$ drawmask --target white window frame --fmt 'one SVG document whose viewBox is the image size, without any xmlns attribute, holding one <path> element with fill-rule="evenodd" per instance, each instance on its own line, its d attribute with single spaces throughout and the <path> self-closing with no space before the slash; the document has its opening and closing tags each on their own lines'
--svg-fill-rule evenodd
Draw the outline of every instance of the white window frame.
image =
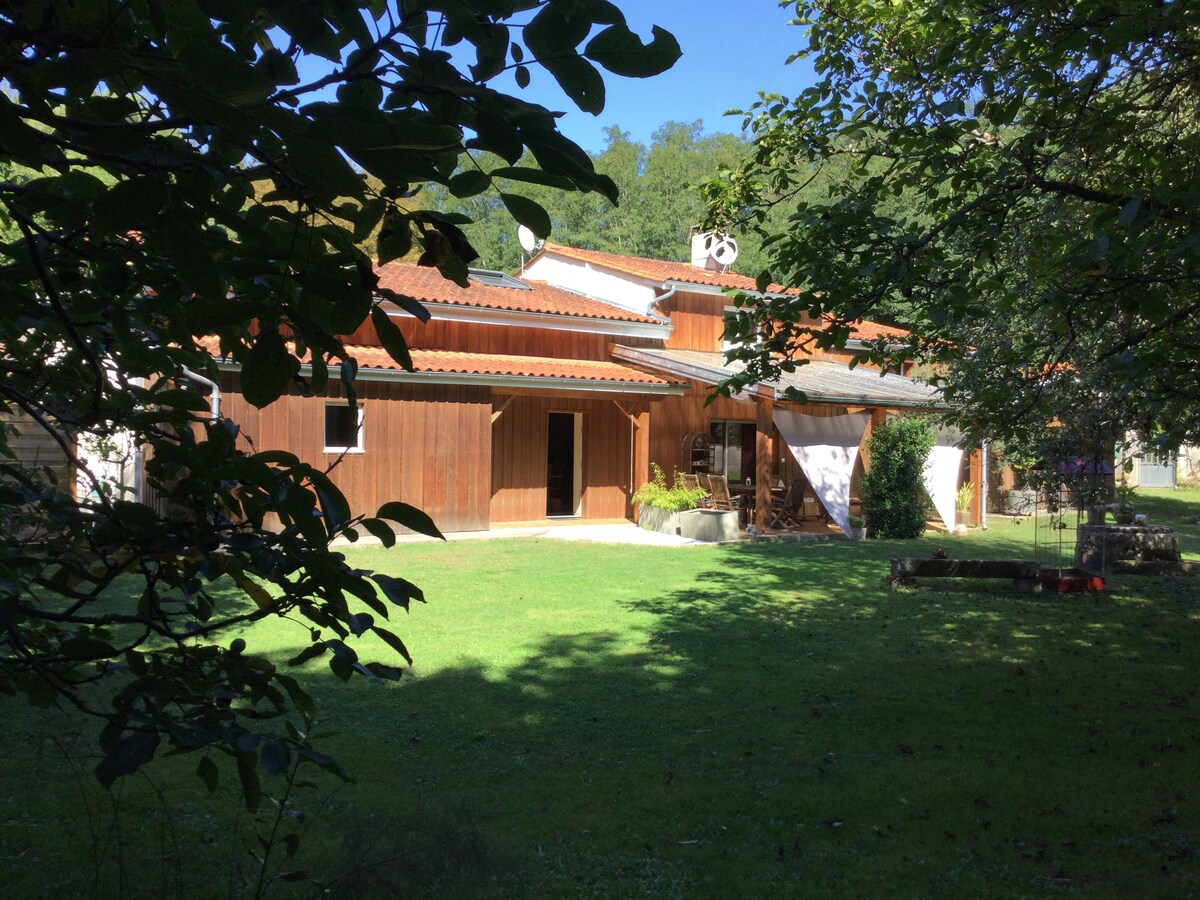
<svg viewBox="0 0 1200 900">
<path fill-rule="evenodd" d="M 351 446 L 331 446 L 326 443 L 324 450 L 325 454 L 365 453 L 364 428 L 365 406 L 360 400 L 356 404 L 357 413 L 356 444 Z M 349 408 L 344 401 L 324 403 L 324 407 L 322 427 L 323 441 L 327 441 L 328 433 L 328 417 L 330 409 L 339 407 L 343 409 Z"/>
</svg>

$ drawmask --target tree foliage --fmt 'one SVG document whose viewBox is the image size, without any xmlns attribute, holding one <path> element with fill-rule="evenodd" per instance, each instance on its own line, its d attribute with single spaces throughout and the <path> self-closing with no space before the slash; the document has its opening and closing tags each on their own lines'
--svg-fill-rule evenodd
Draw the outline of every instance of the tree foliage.
<svg viewBox="0 0 1200 900">
<path fill-rule="evenodd" d="M 702 121 L 687 123 L 669 121 L 654 132 L 649 146 L 632 140 L 629 134 L 614 126 L 606 132 L 607 148 L 591 158 L 597 172 L 612 179 L 621 194 L 619 206 L 603 194 L 557 191 L 547 186 L 533 187 L 527 193 L 547 210 L 552 226 L 551 240 L 574 247 L 669 260 L 688 259 L 691 227 L 702 223 L 705 217 L 704 199 L 697 186 L 745 156 L 746 144 L 731 133 L 705 134 Z M 504 270 L 516 270 L 522 261 L 512 222 L 499 196 L 510 187 L 502 181 L 490 192 L 459 199 L 447 190 L 435 192 L 437 207 L 448 214 L 468 216 L 472 221 L 462 228 L 479 252 L 481 265 Z M 743 247 L 734 268 L 738 271 L 758 273 L 762 262 L 755 233 L 739 228 L 737 236 Z"/>
<path fill-rule="evenodd" d="M 1040 439 L 1049 421 L 1086 432 L 1158 431 L 1167 442 L 1200 435 L 1200 389 L 1195 362 L 1200 344 L 1200 209 L 1195 188 L 1200 181 L 1200 8 L 1173 0 L 998 3 L 878 3 L 871 0 L 801 0 L 795 4 L 820 81 L 793 100 L 765 96 L 746 116 L 755 143 L 752 158 L 709 187 L 710 213 L 719 220 L 748 215 L 759 222 L 775 279 L 810 290 L 802 302 L 760 308 L 759 323 L 772 337 L 759 353 L 746 349 L 747 381 L 761 378 L 779 363 L 765 352 L 773 344 L 801 356 L 806 345 L 840 345 L 851 321 L 859 316 L 895 315 L 922 336 L 900 349 L 876 349 L 877 360 L 918 357 L 936 366 L 968 432 Z M 809 328 L 803 312 L 833 315 L 836 324 L 826 330 Z M 816 196 L 806 187 L 824 176 L 829 189 Z M 781 208 L 788 214 L 782 229 L 767 216 Z"/>
<path fill-rule="evenodd" d="M 395 679 L 399 668 L 360 659 L 353 640 L 372 633 L 406 660 L 409 652 L 385 621 L 423 595 L 404 578 L 353 569 L 329 542 L 362 529 L 392 544 L 394 525 L 437 536 L 430 518 L 399 500 L 368 516 L 350 507 L 325 470 L 282 450 L 245 451 L 232 422 L 211 419 L 194 377 L 219 377 L 201 337 L 240 365 L 245 398 L 261 408 L 288 391 L 322 394 L 333 378 L 354 403 L 357 366 L 340 339 L 371 317 L 393 359 L 409 364 L 403 339 L 381 308 L 388 302 L 426 318 L 418 302 L 380 288 L 363 244 L 374 233 L 381 263 L 411 252 L 460 281 L 476 255 L 455 218 L 421 206 L 418 190 L 432 183 L 467 198 L 505 179 L 504 208 L 539 234 L 548 232 L 546 213 L 519 188 L 546 185 L 616 198 L 616 185 L 555 128 L 555 114 L 490 86 L 506 70 L 525 85 L 532 67 L 544 67 L 580 108 L 597 113 L 604 105 L 600 67 L 618 75 L 644 77 L 668 68 L 680 53 L 673 37 L 657 28 L 644 43 L 607 0 L 419 0 L 246 4 L 201 0 L 38 0 L 1 11 L 0 206 L 5 227 L 0 269 L 0 430 L 0 691 L 25 693 L 36 703 L 69 703 L 105 719 L 98 777 L 106 783 L 143 765 L 164 743 L 174 750 L 219 750 L 235 757 L 249 803 L 258 803 L 256 765 L 279 771 L 290 753 L 311 754 L 305 733 L 271 721 L 312 706 L 297 681 L 239 640 L 219 645 L 223 630 L 268 616 L 293 617 L 311 639 L 289 664 L 322 657 L 338 678 Z M 78 454 L 81 440 L 111 441 L 121 434 L 146 451 L 144 479 L 155 506 L 112 488 Z M 76 496 L 50 468 L 15 452 L 17 430 L 47 436 L 83 486 Z M 96 681 L 113 686 L 108 695 L 86 689 Z"/>
<path fill-rule="evenodd" d="M 863 478 L 861 492 L 863 515 L 874 537 L 908 539 L 919 537 L 925 530 L 929 512 L 929 503 L 924 483 L 923 472 L 927 457 L 935 442 L 935 436 L 928 422 L 918 417 L 903 417 L 889 420 L 874 430 L 868 444 L 871 466 Z"/>
</svg>

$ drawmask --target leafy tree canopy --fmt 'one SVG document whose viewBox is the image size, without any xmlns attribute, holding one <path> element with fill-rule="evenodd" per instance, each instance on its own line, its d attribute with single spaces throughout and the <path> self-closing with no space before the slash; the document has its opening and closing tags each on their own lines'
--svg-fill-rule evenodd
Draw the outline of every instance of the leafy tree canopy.
<svg viewBox="0 0 1200 900">
<path fill-rule="evenodd" d="M 746 115 L 755 146 L 752 158 L 707 187 L 711 214 L 717 221 L 755 220 L 770 252 L 773 278 L 809 290 L 802 303 L 775 302 L 758 307 L 755 326 L 775 340 L 744 350 L 748 381 L 767 376 L 779 363 L 764 348 L 782 346 L 801 359 L 806 346 L 844 342 L 847 322 L 861 316 L 890 316 L 922 335 L 899 348 L 876 348 L 875 359 L 893 362 L 915 355 L 936 367 L 967 431 L 1039 441 L 1048 422 L 1064 426 L 1058 433 L 1116 436 L 1132 426 L 1169 442 L 1200 436 L 1200 291 L 1200 127 L 1200 7 L 1172 0 L 996 3 L 878 3 L 873 0 L 799 0 L 795 5 L 820 82 L 794 99 L 766 95 Z M 813 330 L 805 313 L 833 315 L 834 327 Z"/>
<path fill-rule="evenodd" d="M 684 123 L 671 121 L 656 130 L 649 145 L 638 143 L 616 126 L 608 129 L 606 150 L 591 158 L 597 172 L 611 179 L 620 190 L 620 205 L 600 193 L 566 193 L 542 186 L 529 188 L 526 193 L 547 211 L 552 225 L 551 240 L 574 247 L 669 260 L 686 260 L 690 252 L 690 227 L 701 224 L 706 214 L 699 185 L 743 157 L 747 150 L 744 140 L 726 133 L 705 134 L 702 121 Z M 481 265 L 504 270 L 515 270 L 522 262 L 512 220 L 505 210 L 501 195 L 516 186 L 499 180 L 491 191 L 460 200 L 444 189 L 431 194 L 431 201 L 446 214 L 468 216 L 472 223 L 462 228 L 480 254 Z M 746 273 L 757 273 L 762 267 L 758 236 L 748 229 L 737 229 L 741 252 L 733 269 Z M 485 157 L 470 164 L 490 165 Z"/>
<path fill-rule="evenodd" d="M 397 501 L 368 518 L 351 509 L 326 472 L 284 451 L 242 452 L 233 423 L 212 420 L 194 379 L 219 376 L 197 339 L 208 336 L 242 368 L 241 389 L 260 408 L 290 390 L 321 393 L 336 378 L 353 401 L 357 367 L 339 338 L 371 317 L 393 358 L 410 366 L 405 343 L 380 306 L 389 300 L 424 318 L 420 304 L 380 288 L 363 244 L 375 233 L 378 261 L 417 251 L 422 261 L 459 280 L 476 254 L 455 218 L 421 206 L 419 188 L 433 184 L 468 198 L 505 179 L 500 201 L 509 214 L 544 236 L 550 219 L 520 188 L 544 186 L 616 197 L 616 184 L 555 129 L 555 114 L 491 87 L 492 79 L 510 70 L 524 87 L 534 66 L 544 68 L 580 108 L 598 114 L 605 102 L 600 67 L 619 76 L 648 77 L 670 66 L 680 53 L 673 36 L 657 28 L 643 41 L 608 0 L 320 0 L 250 4 L 204 0 L 38 0 L 0 11 L 0 175 L 4 243 L 0 251 L 0 630 L 0 690 L 44 703 L 68 702 L 104 718 L 102 782 L 134 770 L 166 743 L 174 750 L 219 750 L 235 757 L 250 805 L 258 803 L 256 765 L 278 772 L 298 753 L 330 765 L 307 746 L 307 728 L 273 729 L 270 720 L 312 706 L 297 683 L 239 639 L 224 647 L 214 641 L 230 625 L 276 615 L 298 619 L 312 639 L 292 663 L 323 657 L 337 677 L 397 678 L 398 668 L 359 660 L 353 638 L 373 633 L 406 659 L 409 651 L 383 623 L 422 593 L 402 578 L 353 570 L 328 544 L 358 527 L 393 542 L 392 523 L 437 535 L 427 516 Z M 156 505 L 122 494 L 79 458 L 80 441 L 112 442 L 123 435 L 147 451 L 144 478 Z M 16 430 L 40 434 L 82 484 L 78 499 L 50 467 L 17 452 Z M 84 687 L 97 680 L 115 685 L 111 702 Z M 216 772 L 207 752 L 198 771 L 210 784 Z"/>
</svg>

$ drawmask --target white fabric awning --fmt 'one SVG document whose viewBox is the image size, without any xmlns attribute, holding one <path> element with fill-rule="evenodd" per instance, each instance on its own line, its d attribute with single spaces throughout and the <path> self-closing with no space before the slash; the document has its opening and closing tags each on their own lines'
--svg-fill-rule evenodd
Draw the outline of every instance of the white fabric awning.
<svg viewBox="0 0 1200 900">
<path fill-rule="evenodd" d="M 852 475 L 862 439 L 871 418 L 870 413 L 857 413 L 833 417 L 814 417 L 776 407 L 773 418 L 776 426 L 825 509 L 843 531 L 849 532 L 850 487 Z"/>
<path fill-rule="evenodd" d="M 955 431 L 942 429 L 937 431 L 937 441 L 927 457 L 923 473 L 924 484 L 938 514 L 949 531 L 953 532 L 955 525 L 955 501 L 963 450 L 956 445 L 962 440 L 962 435 Z"/>
</svg>

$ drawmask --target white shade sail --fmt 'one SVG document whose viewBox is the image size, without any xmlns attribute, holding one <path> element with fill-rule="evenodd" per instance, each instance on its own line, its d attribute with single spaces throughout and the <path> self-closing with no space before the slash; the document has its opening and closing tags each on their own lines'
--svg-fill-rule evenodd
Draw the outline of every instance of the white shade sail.
<svg viewBox="0 0 1200 900">
<path fill-rule="evenodd" d="M 923 473 L 924 484 L 938 514 L 949 531 L 953 531 L 955 524 L 955 501 L 962 456 L 962 450 L 956 445 L 963 439 L 960 433 L 943 429 L 937 432 L 937 441 L 927 457 Z"/>
<path fill-rule="evenodd" d="M 869 413 L 857 413 L 833 417 L 816 417 L 776 408 L 773 416 L 775 424 L 817 496 L 831 517 L 843 531 L 849 532 L 850 487 L 852 475 L 862 439 L 871 418 Z"/>
</svg>

